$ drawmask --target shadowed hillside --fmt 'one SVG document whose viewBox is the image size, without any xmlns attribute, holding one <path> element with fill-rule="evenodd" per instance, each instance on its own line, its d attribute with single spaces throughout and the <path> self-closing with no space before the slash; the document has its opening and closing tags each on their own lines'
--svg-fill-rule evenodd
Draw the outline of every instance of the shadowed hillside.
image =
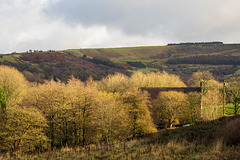
<svg viewBox="0 0 240 160">
<path fill-rule="evenodd" d="M 240 44 L 226 44 L 220 43 L 206 42 L 204 43 L 190 43 L 170 44 L 166 46 L 157 46 L 135 47 L 119 48 L 85 49 L 71 49 L 63 51 L 30 51 L 23 53 L 16 53 L 5 55 L 0 55 L 0 64 L 5 65 L 13 66 L 25 74 L 28 80 L 33 81 L 42 82 L 47 79 L 48 80 L 52 78 L 66 81 L 72 75 L 84 81 L 88 79 L 91 75 L 94 79 L 98 80 L 109 74 L 117 72 L 123 73 L 128 75 L 132 72 L 140 70 L 144 72 L 164 70 L 170 73 L 180 75 L 182 79 L 186 82 L 193 73 L 197 71 L 208 70 L 213 73 L 216 79 L 221 80 L 240 75 L 238 58 L 240 58 Z"/>
<path fill-rule="evenodd" d="M 0 59 L 0 64 L 3 65 L 13 66 L 23 73 L 28 80 L 34 82 L 38 82 L 42 83 L 44 80 L 48 80 L 52 79 L 56 80 L 59 79 L 62 81 L 66 82 L 72 74 L 83 81 L 86 81 L 90 76 L 94 79 L 98 80 L 108 75 L 109 74 L 113 74 L 117 72 L 123 73 L 128 75 L 129 73 L 122 67 L 114 63 L 107 59 L 99 59 L 93 58 L 93 59 L 75 56 L 71 54 L 64 52 L 57 52 L 53 51 L 49 52 L 41 52 L 37 51 L 32 53 L 23 53 L 6 55 L 2 55 Z"/>
</svg>

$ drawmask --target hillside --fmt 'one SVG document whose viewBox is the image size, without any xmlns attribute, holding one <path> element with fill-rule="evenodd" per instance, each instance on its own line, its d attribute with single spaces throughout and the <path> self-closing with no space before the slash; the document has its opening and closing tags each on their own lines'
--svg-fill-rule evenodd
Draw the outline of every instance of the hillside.
<svg viewBox="0 0 240 160">
<path fill-rule="evenodd" d="M 209 70 L 220 81 L 240 74 L 239 68 L 240 48 L 240 44 L 230 44 L 216 43 L 192 43 L 170 44 L 166 46 L 152 46 L 140 47 L 93 49 L 72 49 L 61 51 L 30 51 L 23 53 L 14 53 L 6 55 L 4 54 L 0 55 L 0 64 L 5 65 L 13 66 L 25 74 L 28 80 L 33 81 L 43 82 L 43 80 L 52 78 L 66 81 L 72 75 L 84 81 L 90 76 L 97 80 L 103 78 L 108 74 L 112 74 L 116 72 L 120 72 L 128 75 L 132 72 L 140 70 L 144 72 L 160 70 L 179 75 L 186 82 L 193 72 L 200 70 Z"/>
<path fill-rule="evenodd" d="M 194 126 L 164 130 L 160 131 L 156 133 L 126 141 L 119 141 L 102 144 L 90 145 L 83 147 L 72 148 L 66 147 L 57 150 L 39 153 L 20 154 L 13 158 L 22 159 L 86 159 L 127 159 L 131 160 L 136 159 L 174 159 L 178 160 L 183 159 L 215 160 L 224 159 L 240 159 L 240 150 L 239 127 L 237 127 L 240 123 L 240 116 L 238 115 L 219 118 L 213 121 L 203 122 Z M 0 159 L 13 159 L 12 155 L 6 154 L 0 154 Z"/>
<path fill-rule="evenodd" d="M 42 83 L 45 80 L 49 80 L 53 78 L 55 80 L 59 79 L 62 81 L 66 82 L 72 74 L 83 81 L 86 81 L 90 76 L 94 79 L 98 80 L 110 74 L 114 74 L 115 72 L 119 72 L 125 74 L 129 74 L 124 68 L 113 63 L 108 60 L 103 59 L 96 62 L 96 58 L 94 59 L 90 59 L 76 56 L 69 54 L 65 52 L 58 52 L 52 51 L 42 52 L 37 51 L 29 53 L 16 53 L 8 55 L 1 55 L 0 62 L 1 65 L 5 65 L 12 66 L 16 68 L 23 73 L 28 80 L 32 82 L 38 82 Z"/>
</svg>

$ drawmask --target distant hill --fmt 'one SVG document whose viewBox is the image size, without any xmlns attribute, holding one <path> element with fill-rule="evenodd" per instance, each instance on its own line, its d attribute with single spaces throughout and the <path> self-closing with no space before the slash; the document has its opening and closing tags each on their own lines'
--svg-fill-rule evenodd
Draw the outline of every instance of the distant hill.
<svg viewBox="0 0 240 160">
<path fill-rule="evenodd" d="M 51 79 L 59 79 L 65 82 L 68 80 L 69 76 L 73 75 L 78 78 L 84 81 L 88 79 L 90 75 L 94 79 L 98 80 L 109 74 L 113 74 L 117 72 L 129 75 L 132 72 L 140 70 L 145 72 L 162 70 L 175 74 L 180 75 L 185 82 L 194 72 L 201 70 L 208 70 L 213 73 L 216 78 L 221 81 L 221 80 L 240 75 L 240 61 L 240 44 L 224 44 L 221 42 L 188 42 L 190 43 L 169 44 L 165 46 L 127 47 L 123 48 L 112 48 L 90 49 L 72 49 L 61 51 L 31 51 L 20 53 L 4 54 L 0 55 L 0 65 L 7 65 L 16 67 L 19 70 L 24 73 L 28 80 L 32 81 L 41 82 Z"/>
<path fill-rule="evenodd" d="M 5 65 L 12 66 L 16 68 L 23 73 L 28 80 L 34 82 L 38 82 L 42 83 L 44 80 L 48 80 L 52 79 L 56 80 L 58 79 L 64 82 L 67 82 L 70 76 L 73 75 L 85 82 L 90 76 L 94 79 L 98 80 L 110 74 L 115 74 L 113 73 L 118 72 L 129 75 L 129 73 L 125 68 L 121 66 L 116 64 L 105 58 L 90 58 L 83 56 L 75 56 L 70 54 L 66 52 L 57 52 L 53 51 L 43 52 L 36 51 L 31 53 L 16 53 L 8 55 L 1 55 L 0 61 L 0 65 Z"/>
</svg>

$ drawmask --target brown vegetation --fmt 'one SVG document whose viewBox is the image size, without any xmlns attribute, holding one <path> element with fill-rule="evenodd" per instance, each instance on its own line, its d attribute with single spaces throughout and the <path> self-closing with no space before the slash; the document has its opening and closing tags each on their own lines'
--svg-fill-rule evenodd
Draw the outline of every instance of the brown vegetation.
<svg viewBox="0 0 240 160">
<path fill-rule="evenodd" d="M 234 118 L 231 118 L 230 122 L 229 119 L 224 126 L 223 124 L 223 126 L 219 132 L 218 135 L 219 139 L 222 139 L 225 144 L 233 146 L 234 145 L 239 145 L 240 143 L 240 118 L 239 118 L 240 116 L 238 116 L 238 118 L 234 116 Z"/>
<path fill-rule="evenodd" d="M 0 112 L 0 151 L 8 153 L 18 156 L 24 153 L 39 153 L 38 158 L 35 154 L 33 158 L 48 159 L 68 158 L 71 153 L 70 158 L 87 159 L 114 159 L 118 158 L 137 159 L 161 159 L 200 158 L 205 157 L 210 158 L 206 154 L 211 153 L 212 158 L 222 158 L 226 156 L 230 158 L 236 158 L 240 154 L 232 154 L 238 151 L 239 140 L 237 134 L 239 131 L 239 121 L 237 120 L 227 122 L 218 120 L 208 122 L 207 120 L 215 119 L 219 118 L 220 86 L 218 82 L 212 79 L 204 81 L 203 86 L 202 100 L 203 110 L 199 111 L 199 93 L 191 93 L 187 94 L 175 92 L 161 92 L 155 102 L 149 103 L 149 93 L 139 90 L 140 87 L 185 86 L 179 77 L 165 72 L 149 73 L 135 73 L 130 77 L 120 74 L 110 75 L 100 81 L 94 81 L 91 77 L 85 83 L 73 77 L 66 83 L 58 81 L 49 81 L 42 84 L 29 83 L 20 72 L 13 68 L 4 66 L 0 66 L 0 104 L 2 109 Z M 156 126 L 157 120 L 167 119 L 170 127 L 177 119 L 181 122 L 196 124 L 201 124 L 192 127 L 175 129 L 157 132 Z M 228 145 L 237 146 L 231 153 Z M 31 159 L 31 155 L 21 156 L 19 158 Z M 223 132 L 223 127 L 229 129 L 228 133 Z M 4 154 L 3 158 L 10 158 L 8 154 Z M 219 151 L 227 151 L 225 155 Z M 205 149 L 210 144 L 211 149 Z M 62 152 L 55 151 L 62 148 Z M 48 149 L 54 152 L 47 153 Z M 200 77 L 204 74 L 197 73 Z M 198 118 L 201 112 L 202 117 Z M 204 118 L 205 122 L 200 120 Z M 131 139 L 135 140 L 127 141 Z"/>
<path fill-rule="evenodd" d="M 28 153 L 15 155 L 15 158 L 20 159 L 89 159 L 127 159 L 131 160 L 136 159 L 174 159 L 178 160 L 183 159 L 215 160 L 224 159 L 232 159 L 236 160 L 240 158 L 240 149 L 239 145 L 235 145 L 229 146 L 218 136 L 224 124 L 232 121 L 232 119 L 236 119 L 237 117 L 229 119 L 228 118 L 217 120 L 186 128 L 181 128 L 168 130 L 153 134 L 147 135 L 144 137 L 131 140 L 127 141 L 118 141 L 105 144 L 88 145 L 84 147 L 77 147 L 73 148 L 65 147 L 55 151 L 40 153 L 32 154 L 34 153 Z M 8 154 L 2 154 L 0 157 L 2 159 L 12 159 L 13 157 Z"/>
<path fill-rule="evenodd" d="M 208 70 L 219 80 L 228 79 L 231 77 L 235 77 L 239 75 L 239 68 L 236 64 L 238 63 L 240 46 L 239 44 L 201 44 L 189 43 L 189 44 L 161 46 L 140 47 L 118 48 L 94 49 L 76 49 L 61 51 L 31 51 L 23 53 L 15 53 L 8 55 L 1 55 L 0 61 L 0 65 L 4 65 L 13 66 L 23 73 L 29 81 L 44 83 L 44 80 L 48 80 L 55 78 L 67 83 L 70 76 L 72 75 L 85 82 L 91 75 L 95 81 L 105 77 L 109 74 L 113 74 L 119 72 L 128 75 L 133 71 L 140 69 L 142 66 L 147 71 L 155 70 L 156 71 L 164 71 L 181 76 L 185 83 L 186 83 L 188 79 L 194 72 Z M 171 61 L 176 61 L 175 64 L 167 64 Z M 133 66 L 127 64 L 131 62 Z M 185 60 L 184 65 L 181 61 Z"/>
</svg>

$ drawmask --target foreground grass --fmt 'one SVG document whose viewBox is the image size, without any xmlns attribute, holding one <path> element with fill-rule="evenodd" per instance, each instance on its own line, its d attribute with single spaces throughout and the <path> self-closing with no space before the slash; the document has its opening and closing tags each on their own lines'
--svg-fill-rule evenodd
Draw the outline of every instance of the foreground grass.
<svg viewBox="0 0 240 160">
<path fill-rule="evenodd" d="M 93 160 L 98 159 L 106 160 L 119 159 L 125 159 L 129 160 L 134 159 L 156 159 L 165 160 L 192 159 L 216 160 L 223 159 L 236 160 L 240 159 L 240 139 L 239 137 L 240 129 L 237 128 L 240 126 L 240 116 L 232 116 L 228 117 L 225 117 L 221 119 L 209 122 L 204 122 L 195 126 L 184 128 L 179 128 L 168 130 L 164 130 L 154 134 L 148 135 L 131 140 L 122 142 L 114 142 L 107 144 L 90 145 L 83 148 L 83 147 L 70 148 L 66 147 L 61 149 L 42 153 L 26 154 L 17 154 L 12 157 L 9 153 L 0 155 L 0 159 L 16 159 L 23 160 L 27 159 L 42 160 L 46 159 L 50 160 L 61 159 L 89 159 Z M 234 141 L 232 142 L 230 137 L 235 137 Z"/>
<path fill-rule="evenodd" d="M 64 148 L 58 151 L 54 151 L 38 154 L 26 154 L 20 155 L 13 157 L 8 154 L 1 156 L 0 155 L 0 159 L 18 159 L 23 160 L 27 159 L 42 160 L 47 160 L 64 159 L 62 160 L 71 159 L 93 159 L 91 160 L 100 159 L 105 160 L 120 159 L 170 159 L 168 160 L 175 159 L 210 159 L 208 160 L 217 159 L 240 159 L 240 146 L 234 146 L 230 147 L 223 144 L 221 140 L 217 141 L 212 145 L 207 145 L 192 143 L 186 141 L 180 142 L 171 141 L 166 144 L 148 144 L 144 141 L 140 140 L 132 140 L 132 141 L 120 143 L 112 145 L 107 145 L 95 146 L 83 148 L 74 148 L 76 149 Z"/>
</svg>

